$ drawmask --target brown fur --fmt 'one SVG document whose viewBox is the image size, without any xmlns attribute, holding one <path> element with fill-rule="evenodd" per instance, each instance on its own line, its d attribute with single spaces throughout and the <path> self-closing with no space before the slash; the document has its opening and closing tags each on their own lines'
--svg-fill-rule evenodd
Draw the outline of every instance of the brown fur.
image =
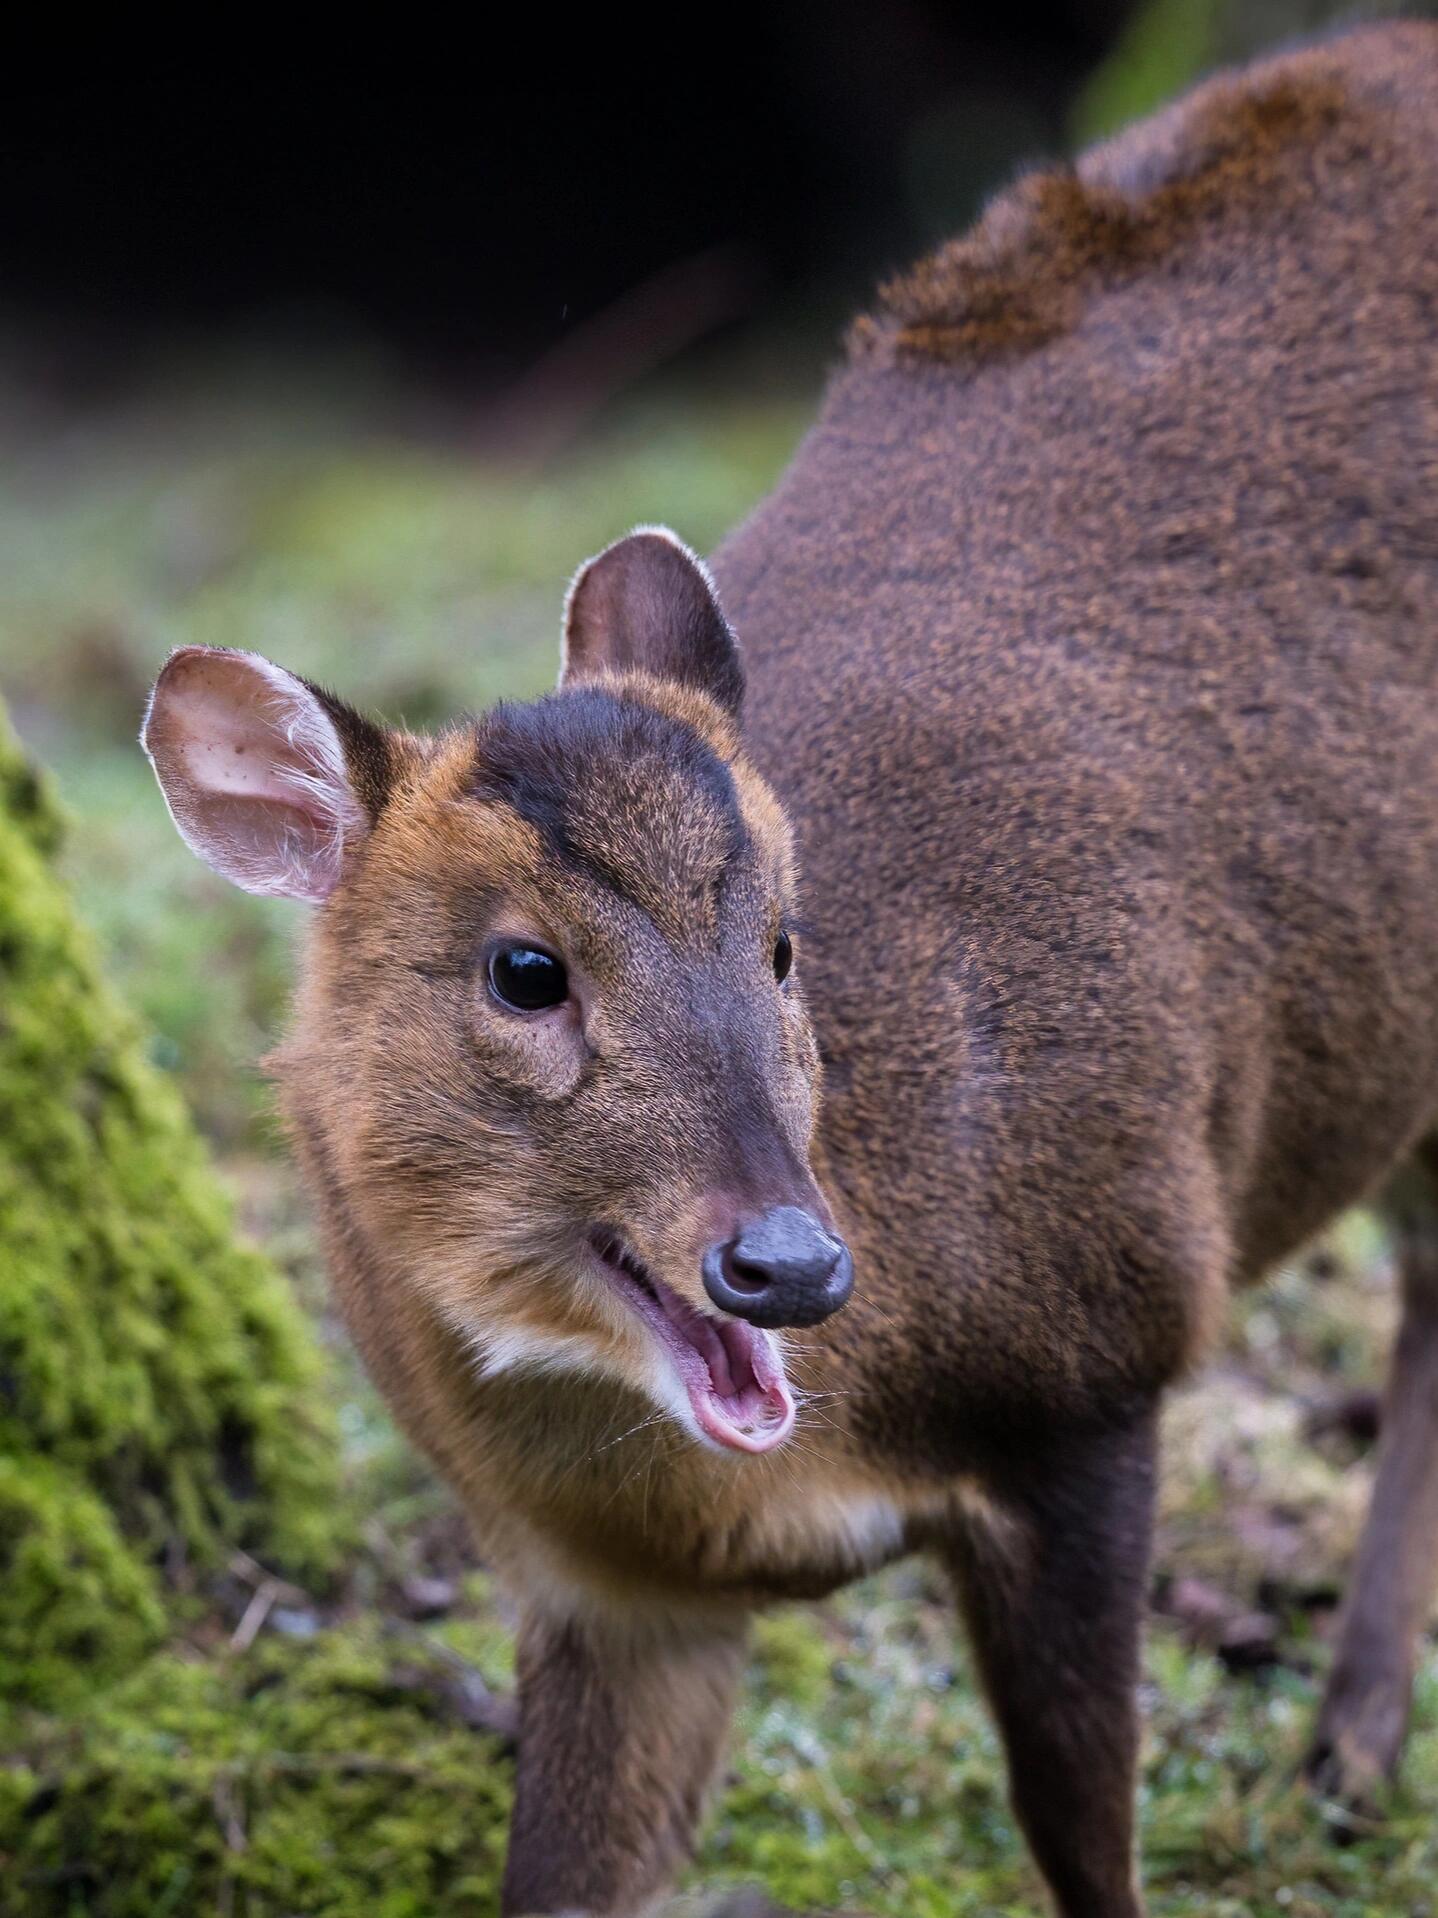
<svg viewBox="0 0 1438 1918">
<path fill-rule="evenodd" d="M 1242 92 L 1220 79 L 1138 131 L 1088 153 L 1073 169 L 1037 171 L 994 202 L 973 232 L 952 242 L 883 289 L 880 315 L 855 322 L 850 341 L 855 358 L 936 358 L 959 368 L 1010 352 L 1026 352 L 1075 329 L 1085 309 L 1105 292 L 1164 265 L 1180 266 L 1215 223 L 1231 238 L 1241 224 L 1261 225 L 1317 158 L 1328 166 L 1368 163 L 1366 117 L 1337 67 L 1312 57 L 1258 69 Z"/>
<path fill-rule="evenodd" d="M 744 1612 L 769 1597 L 816 1593 L 916 1545 L 947 1556 L 1011 1756 L 1016 1804 L 1065 1918 L 1137 1914 L 1131 1855 L 1135 1676 L 1160 1393 L 1205 1351 L 1227 1297 L 1375 1187 L 1438 1121 L 1438 28 L 1371 30 L 1219 80 L 1065 171 L 1022 181 L 963 239 L 887 291 L 781 486 L 714 560 L 722 602 L 744 642 L 744 712 L 726 634 L 673 558 L 633 545 L 577 584 L 570 615 L 621 635 L 607 650 L 582 631 L 558 698 L 421 746 L 341 729 L 374 830 L 316 920 L 295 1023 L 278 1068 L 347 1319 L 400 1419 L 456 1486 L 525 1611 L 523 1752 L 506 1913 L 635 1913 L 681 1855 L 716 1755 Z M 852 1245 L 859 1284 L 844 1312 L 785 1341 L 808 1402 L 794 1442 L 762 1458 L 719 1457 L 651 1413 L 643 1340 L 568 1278 L 563 1249 L 577 1219 L 609 1220 L 688 1297 L 720 1198 L 812 1194 L 814 1176 Z M 1393 1764 L 1438 1540 L 1431 1252 L 1413 1253 L 1381 1495 L 1319 1756 L 1341 1786 Z M 592 982 L 588 1055 L 562 1032 L 521 1050 L 475 984 L 479 939 L 494 928 L 545 934 Z M 505 1326 L 577 1341 L 605 1363 L 575 1372 L 482 1371 L 474 1351 Z M 802 909 L 793 990 L 776 994 L 764 955 Z"/>
</svg>

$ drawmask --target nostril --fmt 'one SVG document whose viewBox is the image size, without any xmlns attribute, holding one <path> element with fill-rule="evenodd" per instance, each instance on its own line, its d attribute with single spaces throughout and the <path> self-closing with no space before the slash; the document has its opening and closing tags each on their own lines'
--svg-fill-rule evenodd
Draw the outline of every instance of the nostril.
<svg viewBox="0 0 1438 1918">
<path fill-rule="evenodd" d="M 742 1256 L 734 1242 L 724 1248 L 722 1259 L 724 1275 L 736 1292 L 749 1296 L 756 1296 L 766 1291 L 773 1282 L 774 1274 L 769 1266 L 754 1259 Z"/>
</svg>

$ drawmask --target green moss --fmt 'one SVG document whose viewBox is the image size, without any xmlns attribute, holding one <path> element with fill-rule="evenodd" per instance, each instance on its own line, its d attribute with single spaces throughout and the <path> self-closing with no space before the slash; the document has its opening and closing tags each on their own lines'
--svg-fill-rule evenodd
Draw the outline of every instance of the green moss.
<svg viewBox="0 0 1438 1918">
<path fill-rule="evenodd" d="M 174 1088 L 146 1062 L 139 1032 L 111 995 L 50 862 L 60 839 L 59 813 L 43 783 L 22 758 L 0 711 L 0 1561 L 0 1644 L 10 1655 L 0 1676 L 0 1702 L 56 1696 L 125 1665 L 163 1622 L 161 1564 L 189 1571 L 217 1565 L 237 1545 L 301 1577 L 322 1574 L 334 1551 L 337 1462 L 311 1333 L 279 1276 L 260 1256 L 235 1244 L 228 1206 Z"/>
<path fill-rule="evenodd" d="M 1026 1918 L 1045 1903 L 1009 1808 L 1003 1759 L 939 1584 L 903 1566 L 844 1593 L 819 1611 L 787 1613 L 763 1625 L 733 1748 L 733 1774 L 711 1821 L 690 1887 L 759 1882 L 782 1904 L 798 1910 L 856 1910 L 879 1918 Z M 1424 1655 L 1403 1779 L 1372 1828 L 1336 1832 L 1298 1780 L 1322 1673 L 1286 1668 L 1240 1677 L 1155 1624 L 1148 1647 L 1140 1818 L 1148 1909 L 1161 1918 L 1438 1918 L 1438 1833 L 1431 1810 L 1438 1783 L 1438 1645 Z"/>
<path fill-rule="evenodd" d="M 834 1650 L 813 1627 L 808 1615 L 800 1611 L 782 1611 L 763 1616 L 756 1621 L 754 1636 L 754 1661 L 758 1681 L 766 1694 L 784 1698 L 797 1710 L 815 1710 L 824 1702 L 834 1681 Z"/>
<path fill-rule="evenodd" d="M 165 1624 L 152 1573 L 122 1539 L 103 1503 L 71 1474 L 42 1459 L 0 1456 L 0 1666 L 8 1696 L 25 1704 L 39 1704 L 79 1689 L 96 1669 L 123 1669 L 146 1650 Z"/>
<path fill-rule="evenodd" d="M 234 1918 L 298 1912 L 320 1918 L 489 1918 L 494 1911 L 511 1790 L 509 1765 L 493 1742 L 453 1721 L 443 1700 L 442 1668 L 427 1672 L 423 1648 L 396 1647 L 371 1623 L 361 1622 L 302 1643 L 267 1637 L 248 1654 L 194 1662 L 161 1653 L 92 1706 L 33 1728 L 0 1776 L 0 1918 L 146 1918 L 225 1911 Z"/>
</svg>

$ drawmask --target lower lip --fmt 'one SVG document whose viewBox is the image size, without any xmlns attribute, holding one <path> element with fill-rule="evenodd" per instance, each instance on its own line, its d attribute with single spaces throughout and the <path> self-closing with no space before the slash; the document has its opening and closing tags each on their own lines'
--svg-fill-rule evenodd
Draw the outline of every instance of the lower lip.
<svg viewBox="0 0 1438 1918">
<path fill-rule="evenodd" d="M 700 1431 L 718 1447 L 743 1454 L 760 1454 L 774 1450 L 789 1437 L 796 1419 L 796 1406 L 776 1347 L 769 1333 L 732 1318 L 722 1321 L 701 1313 L 654 1280 L 654 1293 L 610 1259 L 595 1253 L 605 1275 L 631 1309 L 646 1323 L 678 1372 Z M 748 1373 L 737 1391 L 722 1392 L 712 1369 L 716 1366 Z"/>
</svg>

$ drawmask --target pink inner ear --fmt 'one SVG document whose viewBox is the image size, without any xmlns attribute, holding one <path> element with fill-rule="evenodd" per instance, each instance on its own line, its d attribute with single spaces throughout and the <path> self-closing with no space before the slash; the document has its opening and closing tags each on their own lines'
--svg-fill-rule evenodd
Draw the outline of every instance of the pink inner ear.
<svg viewBox="0 0 1438 1918">
<path fill-rule="evenodd" d="M 368 822 L 351 788 L 337 732 L 319 700 L 301 681 L 257 656 L 217 649 L 184 648 L 170 659 L 157 684 L 143 737 L 182 837 L 213 868 L 248 891 L 321 902 L 340 878 L 345 846 L 364 834 Z"/>
</svg>

